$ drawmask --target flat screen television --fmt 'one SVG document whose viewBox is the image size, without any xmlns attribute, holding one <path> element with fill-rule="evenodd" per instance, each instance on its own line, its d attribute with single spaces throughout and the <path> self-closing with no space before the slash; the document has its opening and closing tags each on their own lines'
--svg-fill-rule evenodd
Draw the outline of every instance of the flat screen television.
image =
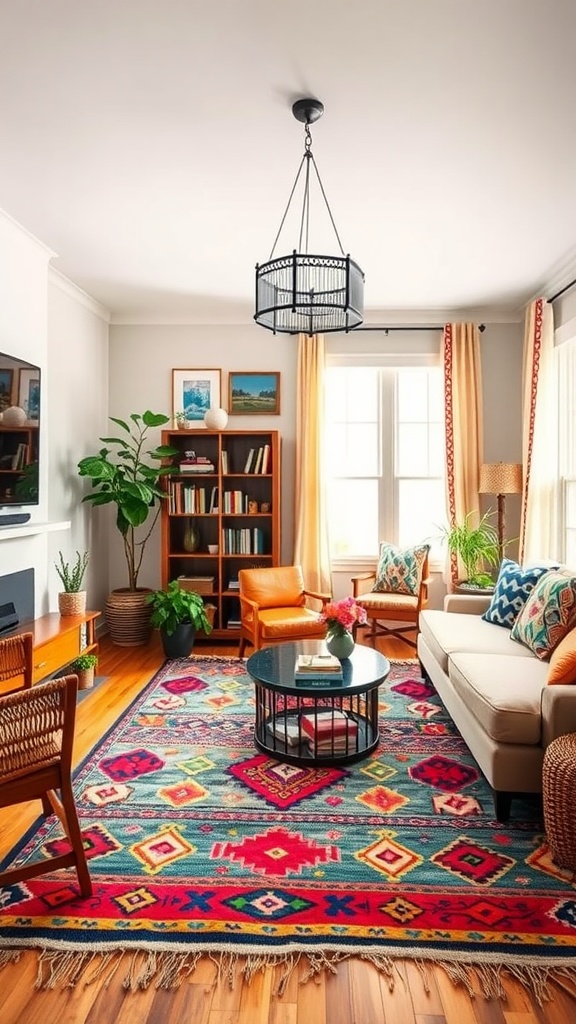
<svg viewBox="0 0 576 1024">
<path fill-rule="evenodd" d="M 41 406 L 41 376 L 39 367 L 16 357 L 0 351 L 0 509 L 15 506 L 36 506 L 39 501 L 40 416 Z"/>
</svg>

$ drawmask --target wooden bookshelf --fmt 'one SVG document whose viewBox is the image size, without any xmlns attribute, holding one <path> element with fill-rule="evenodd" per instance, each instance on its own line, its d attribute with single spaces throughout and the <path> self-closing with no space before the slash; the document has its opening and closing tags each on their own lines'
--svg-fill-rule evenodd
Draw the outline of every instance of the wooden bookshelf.
<svg viewBox="0 0 576 1024">
<path fill-rule="evenodd" d="M 179 577 L 185 577 L 185 585 L 201 593 L 206 604 L 215 605 L 214 626 L 210 639 L 234 642 L 238 639 L 240 614 L 237 584 L 239 570 L 246 567 L 278 565 L 280 558 L 280 460 L 281 444 L 278 431 L 262 430 L 167 430 L 162 433 L 162 443 L 176 448 L 182 454 L 172 460 L 180 471 L 164 480 L 167 494 L 162 510 L 162 586 Z M 197 546 L 190 551 L 190 527 L 196 535 Z M 195 454 L 198 463 L 186 459 L 186 452 Z M 193 470 L 193 465 L 202 466 L 201 471 Z M 196 639 L 203 640 L 201 632 Z"/>
</svg>

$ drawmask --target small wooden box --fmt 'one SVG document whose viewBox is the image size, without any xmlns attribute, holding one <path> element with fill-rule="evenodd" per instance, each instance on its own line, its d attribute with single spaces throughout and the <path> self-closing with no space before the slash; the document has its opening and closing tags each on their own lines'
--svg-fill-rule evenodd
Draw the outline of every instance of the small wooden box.
<svg viewBox="0 0 576 1024">
<path fill-rule="evenodd" d="M 215 580 L 215 576 L 179 576 L 178 579 L 181 589 L 188 591 L 196 591 L 199 595 L 210 594 L 214 593 Z"/>
</svg>

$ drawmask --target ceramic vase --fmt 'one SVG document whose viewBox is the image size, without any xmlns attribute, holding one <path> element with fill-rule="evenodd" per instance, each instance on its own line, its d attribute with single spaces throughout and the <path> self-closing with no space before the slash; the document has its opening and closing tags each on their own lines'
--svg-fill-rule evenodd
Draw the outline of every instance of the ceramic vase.
<svg viewBox="0 0 576 1024">
<path fill-rule="evenodd" d="M 198 549 L 200 538 L 198 529 L 192 522 L 185 527 L 183 538 L 183 548 L 188 553 L 193 553 Z"/>
<path fill-rule="evenodd" d="M 341 633 L 332 633 L 327 636 L 326 645 L 329 652 L 341 660 L 347 659 L 353 651 L 355 646 L 355 642 L 352 634 L 348 630 Z"/>
<path fill-rule="evenodd" d="M 228 414 L 226 410 L 222 408 L 212 407 L 204 414 L 204 421 L 207 428 L 214 430 L 223 430 L 226 428 L 228 420 Z"/>
</svg>

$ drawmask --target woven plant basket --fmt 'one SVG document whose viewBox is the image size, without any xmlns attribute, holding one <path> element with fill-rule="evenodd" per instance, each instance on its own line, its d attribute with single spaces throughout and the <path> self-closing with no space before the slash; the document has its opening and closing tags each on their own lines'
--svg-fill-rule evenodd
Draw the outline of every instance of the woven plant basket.
<svg viewBox="0 0 576 1024">
<path fill-rule="evenodd" d="M 557 737 L 546 749 L 543 765 L 543 800 L 545 828 L 552 858 L 558 866 L 576 871 L 576 822 L 572 809 L 574 793 L 576 789 L 576 732 Z"/>
<path fill-rule="evenodd" d="M 149 588 L 138 588 L 135 592 L 125 588 L 121 588 L 111 592 L 106 602 L 105 609 L 105 618 L 112 642 L 116 645 L 126 647 L 146 644 L 151 640 L 152 628 L 150 621 L 152 613 L 152 606 L 148 603 L 147 598 L 153 591 Z"/>
<path fill-rule="evenodd" d="M 86 611 L 86 591 L 80 591 L 76 592 L 60 592 L 58 595 L 59 612 L 61 616 L 84 615 Z"/>
</svg>

